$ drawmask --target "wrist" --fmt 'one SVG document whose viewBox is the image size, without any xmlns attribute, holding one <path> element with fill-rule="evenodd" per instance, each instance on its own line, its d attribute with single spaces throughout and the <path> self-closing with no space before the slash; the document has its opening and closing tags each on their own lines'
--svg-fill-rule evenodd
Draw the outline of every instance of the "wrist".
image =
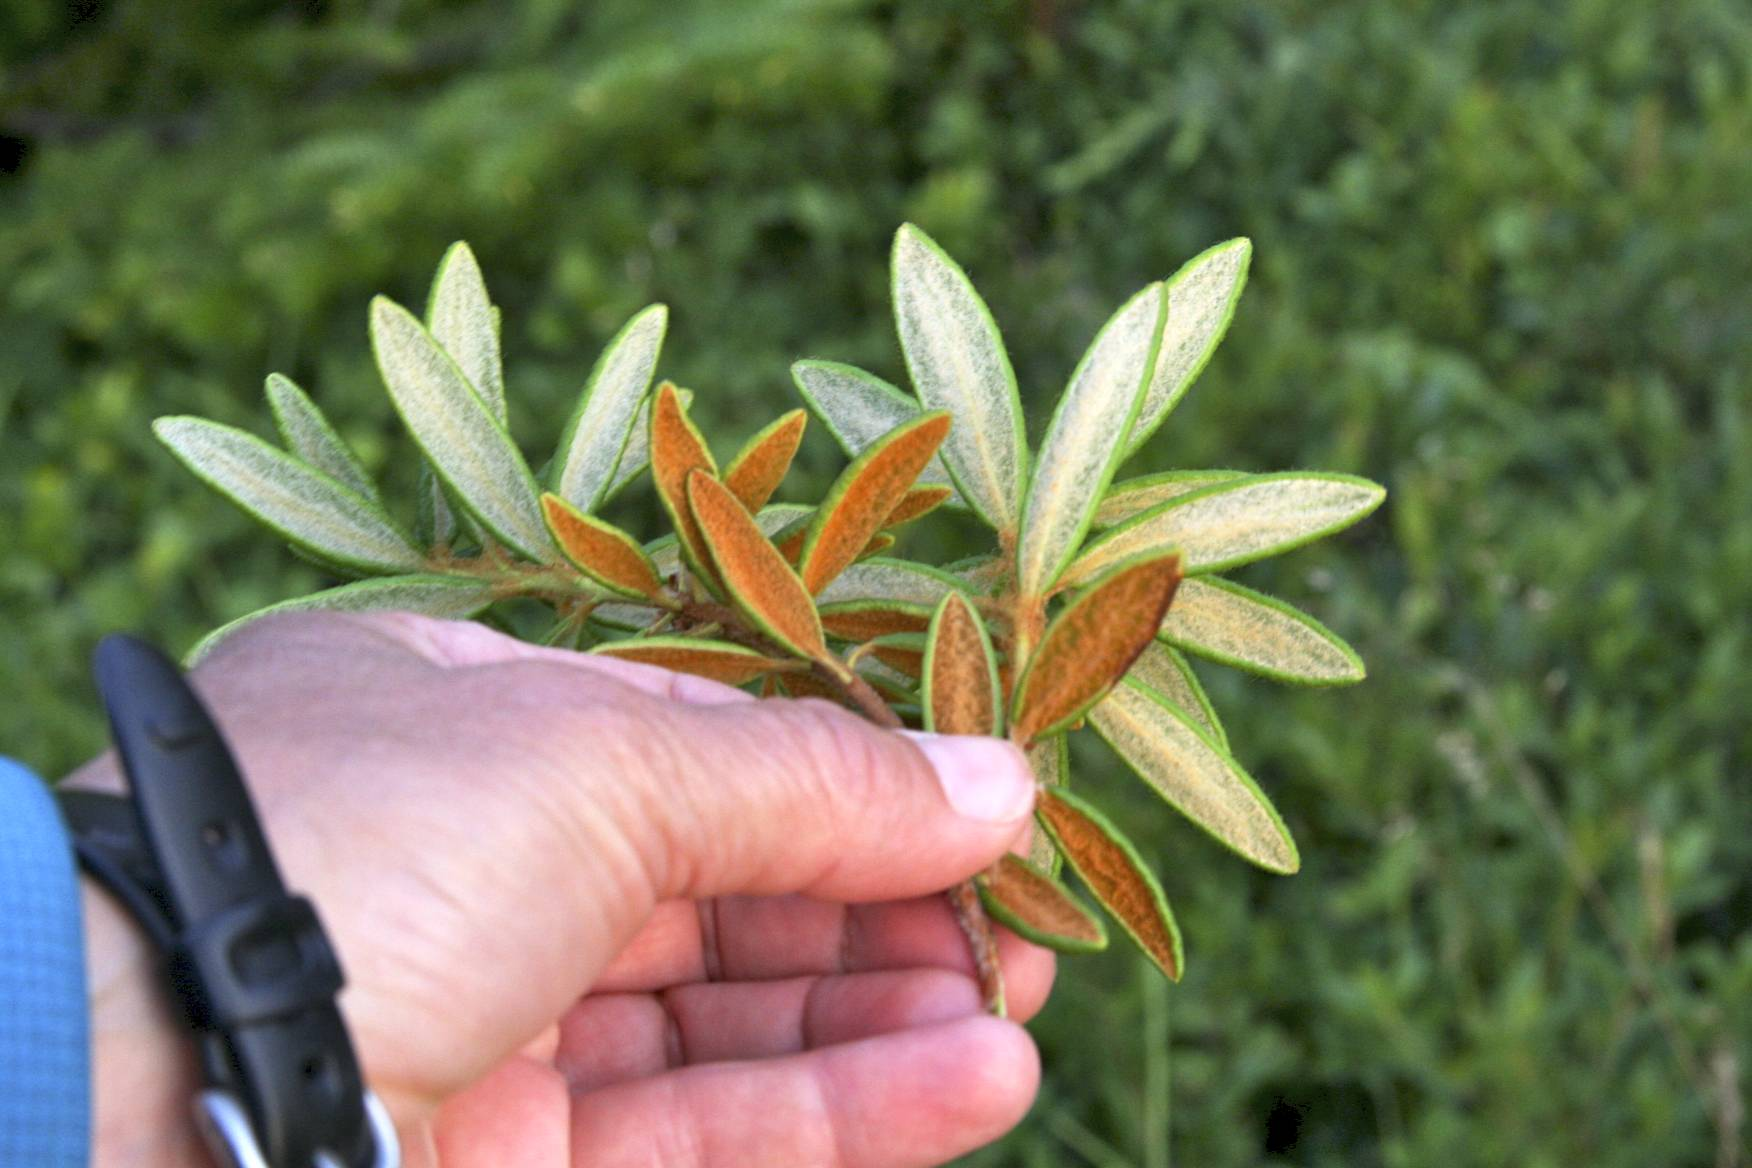
<svg viewBox="0 0 1752 1168">
<path fill-rule="evenodd" d="M 123 1165 L 141 1168 L 206 1166 L 209 1161 L 192 1117 L 191 1105 L 199 1080 L 192 1038 L 173 1013 L 162 985 L 161 956 L 152 949 L 145 935 L 99 886 L 82 878 L 81 894 L 87 945 L 87 974 L 92 1026 L 93 1113 L 91 1162 L 95 1168 Z"/>
</svg>

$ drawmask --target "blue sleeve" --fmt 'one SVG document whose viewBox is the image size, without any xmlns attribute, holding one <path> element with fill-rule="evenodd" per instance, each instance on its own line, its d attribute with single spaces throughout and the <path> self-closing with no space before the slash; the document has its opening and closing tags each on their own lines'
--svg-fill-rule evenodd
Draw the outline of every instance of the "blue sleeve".
<svg viewBox="0 0 1752 1168">
<path fill-rule="evenodd" d="M 0 1165 L 29 1165 L 33 1168 L 86 1168 L 90 1122 L 89 1026 L 78 884 L 68 834 L 48 789 L 37 777 L 0 757 Z"/>
</svg>

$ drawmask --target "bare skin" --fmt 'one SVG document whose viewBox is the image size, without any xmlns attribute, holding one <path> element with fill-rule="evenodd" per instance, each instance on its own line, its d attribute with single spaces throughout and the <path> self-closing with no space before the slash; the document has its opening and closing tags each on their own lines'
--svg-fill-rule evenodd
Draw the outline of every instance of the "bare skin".
<svg viewBox="0 0 1752 1168">
<path fill-rule="evenodd" d="M 316 901 L 350 978 L 343 1003 L 370 1081 L 396 1118 L 410 1168 L 741 1168 L 903 1168 L 941 1163 L 1000 1137 L 1026 1112 L 1038 1084 L 1037 1052 L 1019 1024 L 982 1015 L 965 943 L 939 891 L 991 864 L 1026 828 L 1033 784 L 1019 752 L 1000 740 L 903 737 L 819 701 L 756 701 L 733 689 L 643 666 L 533 648 L 479 627 L 404 616 L 304 615 L 262 622 L 232 639 L 194 675 L 239 757 L 289 883 Z M 96 1166 L 205 1166 L 186 1112 L 194 1077 L 188 1045 L 161 1004 L 142 938 L 100 891 L 85 891 L 96 1063 Z M 1027 1020 L 1044 1002 L 1054 974 L 1051 954 L 1002 935 L 1012 1019 Z M 114 788 L 114 761 L 105 755 L 72 780 Z"/>
</svg>

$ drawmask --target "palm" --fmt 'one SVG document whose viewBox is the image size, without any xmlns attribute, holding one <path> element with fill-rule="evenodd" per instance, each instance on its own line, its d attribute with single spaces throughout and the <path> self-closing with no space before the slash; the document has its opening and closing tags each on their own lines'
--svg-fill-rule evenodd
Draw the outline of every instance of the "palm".
<svg viewBox="0 0 1752 1168">
<path fill-rule="evenodd" d="M 1012 1041 L 1010 1031 L 982 1025 L 965 943 L 940 897 L 848 907 L 791 896 L 665 902 L 585 996 L 537 1042 L 441 1109 L 427 1148 L 409 1148 L 411 1165 L 426 1159 L 438 1168 L 559 1168 L 628 1165 L 895 1166 L 940 1163 L 946 1147 L 974 1144 L 997 1134 L 968 1130 L 968 1116 L 991 1110 L 990 1094 L 1011 1095 L 1025 1084 L 986 1082 L 978 1069 L 992 1064 L 990 1044 Z M 1005 935 L 1002 946 L 1013 1014 L 1029 1018 L 1044 1000 L 1053 977 L 1052 955 Z"/>
</svg>

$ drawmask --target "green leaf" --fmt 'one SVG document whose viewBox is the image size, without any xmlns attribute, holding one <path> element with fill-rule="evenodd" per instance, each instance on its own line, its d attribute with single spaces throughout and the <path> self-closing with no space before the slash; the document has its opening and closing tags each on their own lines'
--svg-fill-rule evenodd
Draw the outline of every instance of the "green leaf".
<svg viewBox="0 0 1752 1168">
<path fill-rule="evenodd" d="M 1088 581 L 1114 564 L 1146 550 L 1176 546 L 1182 550 L 1188 575 L 1214 572 L 1281 553 L 1350 526 L 1373 511 L 1386 496 L 1383 487 L 1355 476 L 1327 473 L 1289 472 L 1252 476 L 1203 488 L 1151 509 L 1112 529 L 1088 547 L 1066 572 L 1063 582 L 1073 585 Z"/>
<path fill-rule="evenodd" d="M 164 417 L 153 422 L 154 435 L 196 475 L 289 542 L 322 559 L 367 574 L 402 573 L 422 566 L 423 556 L 375 502 L 243 430 L 195 417 Z"/>
<path fill-rule="evenodd" d="M 894 429 L 918 416 L 922 411 L 917 401 L 882 379 L 853 366 L 828 361 L 803 360 L 791 366 L 796 387 L 848 456 L 855 457 Z M 934 456 L 917 479 L 920 484 L 953 485 L 940 453 Z M 950 505 L 965 506 L 958 494 L 951 497 Z"/>
<path fill-rule="evenodd" d="M 875 557 L 855 564 L 842 573 L 823 589 L 817 600 L 823 605 L 856 601 L 895 600 L 934 607 L 949 591 L 966 590 L 964 583 L 952 575 L 927 565 L 884 557 Z"/>
<path fill-rule="evenodd" d="M 992 736 L 1002 734 L 1002 699 L 995 653 L 984 623 L 971 603 L 959 593 L 947 594 L 934 613 L 927 634 L 920 678 L 925 729 L 937 733 Z"/>
<path fill-rule="evenodd" d="M 1099 810 L 1064 788 L 1044 788 L 1040 793 L 1036 813 L 1073 869 L 1106 910 L 1170 980 L 1178 980 L 1185 963 L 1180 931 L 1160 885 L 1128 838 Z"/>
<path fill-rule="evenodd" d="M 431 290 L 427 318 L 428 327 L 433 339 L 446 351 L 501 424 L 506 423 L 507 413 L 498 322 L 476 257 L 466 242 L 455 242 L 442 259 Z"/>
<path fill-rule="evenodd" d="M 575 410 L 564 431 L 554 459 L 551 483 L 554 492 L 587 513 L 596 509 L 607 496 L 630 441 L 634 421 L 649 388 L 666 331 L 669 310 L 659 303 L 641 311 L 609 342 L 592 371 Z"/>
<path fill-rule="evenodd" d="M 1107 933 L 1099 918 L 1047 871 L 1016 855 L 1006 855 L 988 872 L 975 881 L 983 904 L 992 917 L 1028 941 L 1061 953 L 1083 953 L 1104 950 L 1108 943 Z"/>
<path fill-rule="evenodd" d="M 1132 479 L 1113 485 L 1097 507 L 1092 523 L 1094 527 L 1103 529 L 1115 526 L 1170 500 L 1216 484 L 1246 477 L 1246 472 L 1232 470 L 1214 469 L 1168 471 Z"/>
<path fill-rule="evenodd" d="M 1037 782 L 1043 786 L 1064 787 L 1070 783 L 1069 735 L 1057 735 L 1037 742 L 1026 749 L 1025 755 Z M 1030 836 L 1027 857 L 1031 863 L 1057 878 L 1062 868 L 1063 858 L 1049 833 L 1037 825 Z"/>
<path fill-rule="evenodd" d="M 1164 644 L 1157 642 L 1146 648 L 1127 674 L 1127 679 L 1137 682 L 1154 691 L 1190 717 L 1224 752 L 1230 749 L 1226 734 L 1204 690 L 1190 664 L 1182 654 Z M 1179 603 L 1190 582 L 1183 581 L 1176 595 L 1175 605 Z"/>
<path fill-rule="evenodd" d="M 653 398 L 648 394 L 640 404 L 614 477 L 603 497 L 604 503 L 614 497 L 649 466 L 650 416 Z M 677 393 L 684 410 L 689 409 L 694 399 L 692 390 L 678 389 Z"/>
<path fill-rule="evenodd" d="M 944 448 L 944 460 L 963 498 L 999 533 L 1015 533 L 1028 460 L 1024 424 L 1014 372 L 991 314 L 960 267 L 918 228 L 908 223 L 895 234 L 891 277 L 893 303 L 901 344 L 915 391 L 924 409 L 949 411 L 955 423 Z"/>
<path fill-rule="evenodd" d="M 353 451 L 334 429 L 325 416 L 304 391 L 288 378 L 275 372 L 266 379 L 266 395 L 280 433 L 289 451 L 318 470 L 376 503 L 382 504 L 378 491 Z"/>
<path fill-rule="evenodd" d="M 1140 777 L 1169 803 L 1220 842 L 1260 867 L 1279 873 L 1293 873 L 1300 867 L 1296 847 L 1276 810 L 1248 774 L 1179 708 L 1154 691 L 1128 678 L 1091 711 L 1090 721 L 1101 735 Z"/>
<path fill-rule="evenodd" d="M 1228 327 L 1245 282 L 1251 255 L 1251 241 L 1240 237 L 1211 248 L 1188 262 L 1167 283 L 1168 307 L 1158 359 L 1137 420 L 1130 435 L 1122 459 L 1136 452 L 1155 432 L 1202 372 Z"/>
<path fill-rule="evenodd" d="M 456 518 L 445 493 L 443 484 L 431 467 L 430 461 L 422 457 L 416 487 L 416 535 L 420 541 L 430 546 L 447 545 L 454 540 L 457 530 Z"/>
<path fill-rule="evenodd" d="M 387 611 L 409 611 L 441 619 L 461 620 L 472 617 L 493 603 L 493 585 L 482 580 L 426 574 L 413 574 L 360 581 L 274 604 L 227 623 L 201 639 L 187 654 L 184 662 L 191 668 L 239 628 L 269 615 L 303 611 L 370 612 Z"/>
<path fill-rule="evenodd" d="M 1207 577 L 1185 582 L 1164 620 L 1160 637 L 1187 652 L 1284 682 L 1311 685 L 1340 685 L 1364 680 L 1365 665 L 1352 648 L 1313 617 L 1280 600 L 1219 578 Z"/>
<path fill-rule="evenodd" d="M 1151 284 L 1128 301 L 1103 327 L 1077 367 L 1057 407 L 1031 471 L 1031 483 L 1023 511 L 1017 551 L 1017 583 L 1024 596 L 1044 597 L 1077 549 L 1118 464 L 1124 442 L 1149 382 L 1166 302 L 1162 284 Z"/>
<path fill-rule="evenodd" d="M 494 536 L 529 559 L 543 562 L 551 557 L 551 545 L 540 513 L 538 488 L 527 465 L 508 434 L 452 360 L 410 312 L 380 296 L 372 302 L 371 321 L 372 346 L 393 403 L 406 426 L 455 497 Z"/>
</svg>

